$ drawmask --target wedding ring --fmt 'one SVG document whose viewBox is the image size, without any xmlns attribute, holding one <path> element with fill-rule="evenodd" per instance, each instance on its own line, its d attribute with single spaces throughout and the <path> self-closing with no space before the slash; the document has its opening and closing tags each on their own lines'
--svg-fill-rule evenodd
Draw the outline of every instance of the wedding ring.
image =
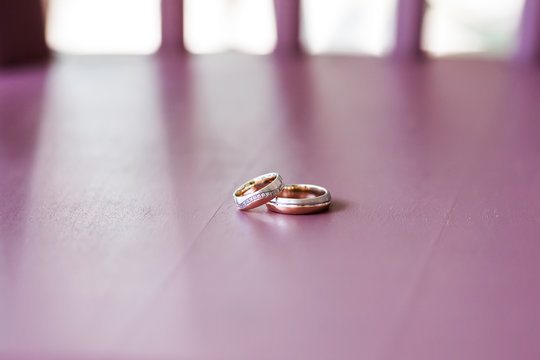
<svg viewBox="0 0 540 360">
<path fill-rule="evenodd" d="M 267 208 L 272 211 L 285 214 L 307 214 L 319 212 L 326 210 L 330 206 L 331 200 L 330 194 L 325 188 L 314 185 L 299 184 L 297 185 L 285 185 L 280 193 L 266 204 Z"/>
<path fill-rule="evenodd" d="M 280 193 L 283 187 L 283 182 L 281 176 L 275 172 L 274 173 L 270 173 L 259 176 L 247 182 L 235 190 L 233 197 L 237 205 L 240 210 L 248 210 L 257 207 L 266 203 Z"/>
</svg>

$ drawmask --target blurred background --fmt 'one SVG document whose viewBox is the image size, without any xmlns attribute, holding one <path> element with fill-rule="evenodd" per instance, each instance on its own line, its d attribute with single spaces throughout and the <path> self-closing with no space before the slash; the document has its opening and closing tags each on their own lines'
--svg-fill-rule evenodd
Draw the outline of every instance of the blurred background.
<svg viewBox="0 0 540 360">
<path fill-rule="evenodd" d="M 151 54 L 159 48 L 161 40 L 160 27 L 160 0 L 49 0 L 47 22 L 47 43 L 56 52 L 76 54 Z M 422 48 L 432 56 L 466 55 L 492 57 L 509 57 L 514 48 L 524 0 L 429 0 L 424 21 Z M 397 0 L 311 0 L 302 2 L 301 38 L 303 46 L 308 53 L 359 54 L 378 56 L 385 56 L 393 46 L 395 19 Z M 272 0 L 185 0 L 185 42 L 188 51 L 197 54 L 217 53 L 227 51 L 238 51 L 253 54 L 267 54 L 273 51 L 276 41 L 275 15 Z"/>
</svg>

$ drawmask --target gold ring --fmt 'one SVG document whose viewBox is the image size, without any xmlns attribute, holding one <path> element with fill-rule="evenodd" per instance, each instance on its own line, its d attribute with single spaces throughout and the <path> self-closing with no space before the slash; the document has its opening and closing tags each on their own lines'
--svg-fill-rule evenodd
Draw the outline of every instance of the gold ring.
<svg viewBox="0 0 540 360">
<path fill-rule="evenodd" d="M 320 186 L 303 184 L 298 184 L 296 185 L 285 185 L 280 193 L 266 204 L 267 208 L 272 211 L 285 214 L 307 214 L 319 212 L 327 210 L 331 203 L 331 197 L 329 191 Z"/>
<path fill-rule="evenodd" d="M 283 187 L 283 182 L 281 177 L 278 173 L 274 172 L 259 176 L 247 182 L 235 190 L 233 197 L 237 205 L 240 210 L 248 210 L 257 207 L 266 203 L 280 193 Z"/>
</svg>

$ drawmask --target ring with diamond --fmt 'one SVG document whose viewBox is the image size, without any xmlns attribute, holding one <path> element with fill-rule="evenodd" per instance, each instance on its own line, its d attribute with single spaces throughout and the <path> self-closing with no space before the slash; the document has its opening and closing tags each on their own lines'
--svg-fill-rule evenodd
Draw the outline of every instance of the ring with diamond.
<svg viewBox="0 0 540 360">
<path fill-rule="evenodd" d="M 266 204 L 267 208 L 271 211 L 286 214 L 307 214 L 319 212 L 327 210 L 331 203 L 331 197 L 329 191 L 322 187 L 314 185 L 298 184 L 296 185 L 285 185 L 280 193 Z"/>
<path fill-rule="evenodd" d="M 273 199 L 276 195 L 280 193 L 283 187 L 283 182 L 281 177 L 278 173 L 274 172 L 259 176 L 247 182 L 234 191 L 233 197 L 237 205 L 240 210 L 248 210 L 262 205 Z"/>
</svg>

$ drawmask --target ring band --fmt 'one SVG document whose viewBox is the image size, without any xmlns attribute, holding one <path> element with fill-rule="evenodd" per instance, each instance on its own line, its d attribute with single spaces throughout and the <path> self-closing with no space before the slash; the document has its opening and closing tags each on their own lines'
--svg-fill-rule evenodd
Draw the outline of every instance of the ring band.
<svg viewBox="0 0 540 360">
<path fill-rule="evenodd" d="M 326 210 L 331 205 L 331 197 L 329 191 L 320 186 L 303 184 L 298 184 L 296 185 L 285 185 L 280 193 L 266 204 L 267 208 L 271 211 L 286 214 L 307 214 L 319 212 Z"/>
<path fill-rule="evenodd" d="M 247 182 L 235 190 L 233 197 L 237 205 L 240 210 L 248 210 L 257 207 L 266 203 L 280 193 L 283 188 L 283 182 L 281 177 L 278 173 L 274 172 L 259 176 Z"/>
</svg>

